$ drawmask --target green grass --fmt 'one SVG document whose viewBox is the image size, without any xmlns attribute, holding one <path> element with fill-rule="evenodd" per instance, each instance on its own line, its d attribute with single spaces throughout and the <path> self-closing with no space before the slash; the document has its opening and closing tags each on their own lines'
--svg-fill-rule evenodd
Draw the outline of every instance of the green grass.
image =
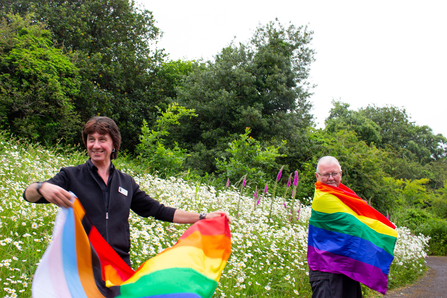
<svg viewBox="0 0 447 298">
<path fill-rule="evenodd" d="M 234 187 L 218 189 L 200 182 L 188 181 L 178 178 L 161 179 L 148 174 L 128 157 L 122 157 L 115 162 L 116 166 L 124 172 L 133 175 L 138 184 L 150 195 L 167 205 L 197 212 L 206 212 L 219 209 L 229 211 L 233 218 L 231 225 L 232 237 L 232 254 L 222 275 L 215 297 L 311 297 L 311 290 L 308 281 L 308 268 L 306 258 L 308 219 L 310 215 L 310 207 L 301 208 L 299 221 L 295 223 L 288 222 L 290 208 L 285 209 L 280 198 L 274 200 L 271 221 L 268 219 L 270 211 L 270 198 L 263 199 L 258 207 L 253 211 L 253 199 L 251 195 L 241 197 L 239 191 Z M 45 180 L 56 174 L 61 167 L 83 163 L 87 158 L 85 154 L 75 148 L 67 149 L 46 150 L 42 147 L 14 140 L 8 141 L 0 135 L 0 196 L 0 281 L 2 285 L 0 292 L 2 297 L 31 297 L 31 288 L 32 278 L 40 258 L 51 238 L 52 227 L 57 209 L 54 205 L 38 205 L 25 202 L 21 197 L 26 186 L 32 182 Z M 134 269 L 147 259 L 153 257 L 164 249 L 173 245 L 188 226 L 156 221 L 150 218 L 142 218 L 132 213 L 130 218 L 132 243 L 131 256 Z M 401 227 L 389 280 L 390 288 L 398 287 L 413 280 L 425 272 L 423 259 L 426 255 L 428 238 L 421 235 L 414 237 L 408 229 Z M 381 295 L 363 286 L 364 297 L 375 297 Z M 236 218 L 236 209 L 239 201 L 239 217 Z M 248 195 L 254 190 L 245 190 Z"/>
</svg>

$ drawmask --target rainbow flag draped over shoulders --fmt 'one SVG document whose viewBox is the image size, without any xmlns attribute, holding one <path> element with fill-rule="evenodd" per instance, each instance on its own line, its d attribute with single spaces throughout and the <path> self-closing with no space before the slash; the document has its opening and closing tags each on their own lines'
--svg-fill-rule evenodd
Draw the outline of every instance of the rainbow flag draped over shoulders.
<svg viewBox="0 0 447 298">
<path fill-rule="evenodd" d="M 309 222 L 308 250 L 307 257 L 310 269 L 325 272 L 343 274 L 383 294 L 387 291 L 389 269 L 394 257 L 394 248 L 397 237 L 396 227 L 384 216 L 366 203 L 347 187 L 342 184 L 336 187 L 317 182 L 315 186 L 315 194 L 312 205 L 312 213 Z"/>
<path fill-rule="evenodd" d="M 53 297 L 70 298 L 134 298 L 157 297 L 173 298 L 177 297 L 198 298 L 212 297 L 231 251 L 231 236 L 228 221 L 224 215 L 219 218 L 198 221 L 187 229 L 174 246 L 165 250 L 161 253 L 145 262 L 135 271 L 127 265 L 103 238 L 89 220 L 80 202 L 75 198 L 73 208 L 62 208 L 58 213 L 53 231 L 53 237 L 38 266 L 33 279 L 32 294 L 34 298 Z"/>
</svg>

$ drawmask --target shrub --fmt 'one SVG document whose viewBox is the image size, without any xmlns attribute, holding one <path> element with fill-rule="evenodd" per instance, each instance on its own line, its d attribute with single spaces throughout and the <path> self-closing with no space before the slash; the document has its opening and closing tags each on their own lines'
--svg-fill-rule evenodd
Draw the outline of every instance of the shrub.
<svg viewBox="0 0 447 298">
<path fill-rule="evenodd" d="M 165 137 L 169 134 L 168 130 L 170 126 L 179 125 L 179 118 L 186 116 L 196 116 L 194 110 L 190 110 L 178 105 L 177 102 L 169 105 L 165 112 L 163 112 L 159 109 L 160 114 L 157 119 L 154 131 L 150 129 L 147 122 L 143 119 L 143 125 L 141 129 L 142 133 L 140 136 L 140 144 L 137 146 L 136 151 L 139 155 L 138 159 L 153 172 L 158 172 L 160 176 L 167 177 L 174 175 L 183 169 L 183 165 L 188 155 L 185 149 L 180 148 L 177 142 L 174 142 L 174 146 L 170 148 L 165 145 Z"/>
<path fill-rule="evenodd" d="M 274 161 L 279 157 L 283 157 L 285 156 L 279 153 L 279 149 L 286 144 L 286 140 L 278 147 L 273 146 L 263 147 L 260 142 L 249 136 L 251 129 L 247 127 L 244 134 L 240 134 L 239 139 L 234 139 L 226 150 L 229 156 L 228 158 L 224 157 L 216 160 L 216 165 L 220 173 L 220 177 L 225 180 L 228 178 L 232 181 L 236 181 L 246 174 L 248 179 L 256 185 L 264 185 L 274 177 L 276 171 L 282 167 Z"/>
<path fill-rule="evenodd" d="M 424 223 L 433 218 L 433 215 L 424 209 L 410 208 L 402 208 L 398 210 L 393 214 L 392 213 L 391 219 L 396 225 L 400 226 L 404 226 L 410 229 L 411 231 L 416 232 Z"/>
<path fill-rule="evenodd" d="M 429 255 L 447 255 L 447 220 L 437 218 L 426 209 L 406 208 L 402 208 L 392 216 L 392 220 L 399 226 L 404 226 L 410 229 L 413 234 L 421 234 L 429 236 L 431 238 L 429 242 Z"/>
<path fill-rule="evenodd" d="M 437 219 L 431 219 L 421 225 L 421 227 L 416 231 L 431 237 L 429 244 L 429 255 L 447 255 L 447 220 Z"/>
</svg>

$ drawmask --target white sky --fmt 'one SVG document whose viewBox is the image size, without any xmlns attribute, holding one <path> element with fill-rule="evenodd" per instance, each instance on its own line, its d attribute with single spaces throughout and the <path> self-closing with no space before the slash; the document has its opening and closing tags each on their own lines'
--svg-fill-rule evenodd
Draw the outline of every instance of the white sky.
<svg viewBox="0 0 447 298">
<path fill-rule="evenodd" d="M 316 50 L 316 61 L 311 65 L 310 82 L 318 85 L 310 99 L 314 106 L 312 111 L 318 127 L 323 127 L 334 99 L 350 104 L 351 108 L 356 109 L 372 104 L 383 106 L 387 104 L 405 108 L 411 119 L 419 125 L 429 125 L 435 134 L 440 133 L 447 137 L 446 113 L 447 99 L 447 1 L 377 0 L 366 1 L 328 0 L 324 1 L 278 0 L 274 1 L 252 0 L 203 1 L 199 0 L 135 0 L 154 13 L 157 25 L 164 33 L 158 47 L 165 48 L 171 59 L 199 59 L 210 60 L 232 41 L 247 42 L 257 27 L 277 18 L 285 27 L 291 21 L 295 26 L 306 25 L 315 33 L 311 47 Z"/>
</svg>

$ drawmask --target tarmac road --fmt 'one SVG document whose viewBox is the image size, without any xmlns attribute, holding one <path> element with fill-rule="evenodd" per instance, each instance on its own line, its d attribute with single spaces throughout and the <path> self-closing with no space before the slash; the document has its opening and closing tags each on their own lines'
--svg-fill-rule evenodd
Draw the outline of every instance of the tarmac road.
<svg viewBox="0 0 447 298">
<path fill-rule="evenodd" d="M 429 298 L 433 297 L 440 298 L 447 298 L 447 257 L 430 256 L 425 259 L 428 267 L 430 267 L 425 275 L 412 285 L 390 291 L 382 297 L 391 298 L 403 297 L 410 298 Z"/>
</svg>

